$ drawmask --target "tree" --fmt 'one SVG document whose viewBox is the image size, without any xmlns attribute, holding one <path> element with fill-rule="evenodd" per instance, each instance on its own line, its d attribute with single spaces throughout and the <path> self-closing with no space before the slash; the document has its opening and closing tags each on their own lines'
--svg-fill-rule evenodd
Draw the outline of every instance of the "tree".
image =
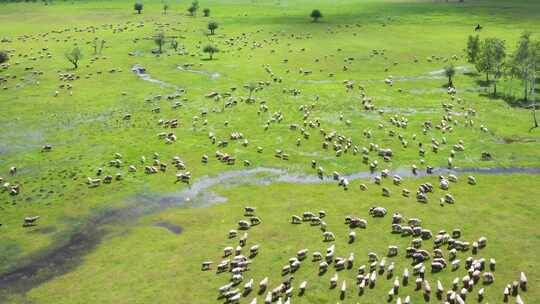
<svg viewBox="0 0 540 304">
<path fill-rule="evenodd" d="M 216 46 L 209 44 L 204 47 L 203 50 L 204 53 L 208 53 L 209 55 L 210 60 L 212 60 L 214 54 L 219 52 L 219 50 Z"/>
<path fill-rule="evenodd" d="M 214 21 L 210 21 L 208 24 L 208 29 L 210 30 L 210 34 L 213 35 L 214 35 L 215 30 L 219 27 L 218 23 Z"/>
<path fill-rule="evenodd" d="M 199 4 L 197 0 L 196 0 L 194 1 L 193 1 L 191 5 L 188 9 L 188 11 L 191 16 L 195 16 L 197 11 L 199 8 Z"/>
<path fill-rule="evenodd" d="M 444 73 L 447 78 L 448 76 L 448 85 L 449 87 L 453 87 L 453 83 L 452 79 L 455 75 L 456 74 L 456 70 L 453 64 L 450 64 L 444 68 Z"/>
<path fill-rule="evenodd" d="M 168 4 L 164 4 L 163 7 L 163 14 L 165 15 L 167 14 L 167 10 L 170 8 Z"/>
<path fill-rule="evenodd" d="M 205 8 L 203 11 L 204 17 L 209 17 L 210 15 L 210 10 L 209 8 Z"/>
<path fill-rule="evenodd" d="M 513 75 L 521 79 L 524 87 L 524 100 L 527 101 L 528 99 L 529 84 L 531 76 L 531 60 L 532 56 L 531 51 L 531 41 L 529 32 L 524 32 L 521 36 L 516 49 L 512 57 L 511 65 L 511 71 Z"/>
<path fill-rule="evenodd" d="M 135 3 L 134 6 L 134 11 L 135 9 L 138 13 L 139 14 L 140 14 L 143 8 L 143 4 L 141 3 Z"/>
<path fill-rule="evenodd" d="M 473 35 L 469 35 L 466 49 L 467 57 L 468 62 L 471 63 L 475 64 L 477 60 L 479 51 L 480 49 L 480 44 L 479 37 L 478 35 L 474 36 Z"/>
<path fill-rule="evenodd" d="M 175 50 L 175 52 L 177 51 L 179 44 L 177 40 L 176 39 L 172 39 L 170 43 L 171 48 Z"/>
<path fill-rule="evenodd" d="M 77 70 L 79 61 L 82 59 L 82 54 L 79 48 L 77 47 L 76 47 L 70 51 L 67 51 L 65 54 L 66 59 L 71 63 L 73 64 L 74 68 L 75 70 L 76 68 Z"/>
<path fill-rule="evenodd" d="M 249 92 L 249 98 L 247 99 L 251 100 L 253 92 L 256 90 L 257 90 L 258 86 L 257 83 L 253 82 L 247 83 L 249 84 L 244 85 L 244 89 L 245 87 Z"/>
<path fill-rule="evenodd" d="M 540 74 L 540 41 L 536 41 L 531 44 L 530 50 L 531 52 L 531 61 L 532 65 L 531 72 L 532 70 L 531 81 L 531 95 L 533 102 L 532 106 L 533 122 L 534 124 L 531 130 L 540 126 L 537 119 L 536 112 L 537 105 L 535 95 L 534 97 L 535 92 L 535 88 L 537 76 Z"/>
<path fill-rule="evenodd" d="M 153 38 L 154 42 L 158 47 L 158 53 L 161 54 L 162 52 L 162 48 L 166 41 L 165 36 L 163 33 L 157 33 Z"/>
<path fill-rule="evenodd" d="M 0 64 L 7 62 L 9 60 L 9 56 L 7 52 L 5 51 L 0 51 Z"/>
<path fill-rule="evenodd" d="M 476 67 L 479 72 L 484 72 L 486 75 L 486 81 L 489 85 L 489 76 L 491 73 L 494 77 L 494 94 L 496 94 L 496 82 L 502 75 L 503 66 L 506 55 L 505 42 L 498 38 L 487 38 L 480 44 L 480 49 L 476 63 Z"/>
<path fill-rule="evenodd" d="M 321 12 L 319 9 L 315 9 L 311 12 L 310 17 L 313 18 L 313 22 L 317 22 L 318 20 L 319 19 L 323 17 L 322 13 Z"/>
</svg>

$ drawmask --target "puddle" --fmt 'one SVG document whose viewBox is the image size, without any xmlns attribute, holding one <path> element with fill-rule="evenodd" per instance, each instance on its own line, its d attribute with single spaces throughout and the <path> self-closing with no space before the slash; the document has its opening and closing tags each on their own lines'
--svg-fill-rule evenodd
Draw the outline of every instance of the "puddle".
<svg viewBox="0 0 540 304">
<path fill-rule="evenodd" d="M 180 226 L 175 225 L 170 223 L 171 222 L 164 221 L 162 222 L 158 222 L 152 225 L 156 227 L 161 227 L 165 228 L 171 232 L 175 234 L 181 234 L 183 230 L 184 229 Z"/>
<path fill-rule="evenodd" d="M 221 77 L 221 74 L 217 72 L 208 71 L 204 70 L 195 70 L 187 68 L 181 67 L 183 66 L 178 66 L 178 69 L 181 71 L 187 72 L 204 75 L 208 76 L 210 79 L 214 79 L 213 80 L 218 78 Z"/>
<path fill-rule="evenodd" d="M 140 77 L 140 79 L 156 84 L 160 85 L 163 87 L 172 87 L 176 88 L 177 87 L 173 85 L 163 81 L 156 79 L 153 78 L 147 73 L 145 68 L 139 65 L 134 65 L 131 70 Z"/>
<path fill-rule="evenodd" d="M 540 142 L 540 139 L 534 138 L 516 137 L 511 137 L 513 138 L 507 137 L 505 137 L 501 139 L 501 143 L 507 144 L 518 143 L 535 143 Z"/>
</svg>

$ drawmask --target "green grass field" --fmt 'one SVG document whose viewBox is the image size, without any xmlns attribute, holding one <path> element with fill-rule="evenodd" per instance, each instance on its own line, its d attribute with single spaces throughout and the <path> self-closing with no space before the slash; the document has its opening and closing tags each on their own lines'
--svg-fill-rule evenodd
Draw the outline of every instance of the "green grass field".
<svg viewBox="0 0 540 304">
<path fill-rule="evenodd" d="M 453 146 L 462 140 L 466 149 L 454 157 L 455 168 L 540 168 L 540 130 L 532 130 L 532 111 L 517 105 L 522 94 L 521 82 L 504 77 L 499 83 L 500 98 L 492 97 L 481 76 L 467 61 L 463 50 L 477 23 L 483 26 L 479 36 L 503 38 L 511 54 L 523 30 L 531 31 L 533 39 L 540 39 L 540 1 L 451 1 L 373 0 L 357 1 L 253 0 L 201 1 L 197 16 L 187 16 L 188 2 L 172 2 L 165 16 L 162 1 L 145 1 L 141 15 L 133 11 L 133 3 L 122 1 L 87 1 L 40 3 L 0 3 L 0 50 L 9 50 L 11 60 L 0 69 L 0 175 L 5 183 L 21 185 L 17 196 L 0 190 L 0 303 L 218 303 L 218 288 L 229 282 L 230 273 L 215 274 L 224 247 L 237 245 L 238 239 L 227 239 L 228 230 L 236 228 L 246 206 L 255 206 L 263 223 L 250 229 L 245 254 L 253 244 L 261 247 L 238 289 L 252 277 L 256 283 L 268 276 L 270 290 L 282 283 L 281 269 L 300 249 L 309 248 L 310 256 L 294 274 L 292 303 L 384 303 L 393 282 L 412 261 L 403 254 L 413 238 L 391 235 L 391 215 L 396 212 L 423 219 L 423 227 L 434 232 L 461 228 L 464 240 L 472 242 L 485 235 L 489 245 L 475 256 L 470 251 L 457 254 L 462 263 L 469 255 L 498 261 L 493 285 L 475 286 L 466 303 L 476 303 L 478 289 L 485 287 L 485 303 L 502 303 L 504 287 L 526 272 L 530 289 L 519 293 L 526 304 L 538 301 L 540 234 L 538 230 L 540 175 L 516 171 L 499 174 L 474 173 L 478 185 L 467 185 L 467 172 L 447 191 L 440 190 L 438 175 L 415 178 L 404 176 L 401 186 L 392 185 L 391 176 L 378 187 L 371 178 L 352 179 L 347 192 L 331 183 L 296 183 L 276 178 L 272 172 L 228 178 L 227 172 L 248 172 L 242 161 L 249 160 L 251 168 L 274 168 L 308 179 L 317 176 L 310 162 L 314 160 L 330 175 L 334 170 L 344 175 L 369 171 L 369 161 L 378 160 L 377 171 L 408 172 L 413 163 L 423 172 L 427 165 L 444 168 Z M 338 288 L 328 289 L 334 267 L 320 277 L 310 253 L 328 248 L 316 226 L 289 224 L 291 215 L 326 210 L 328 229 L 336 234 L 336 255 L 347 258 L 352 251 L 356 257 L 354 269 L 339 271 Z M 399 246 L 399 257 L 386 259 L 396 264 L 394 279 L 379 276 L 376 287 L 358 296 L 355 281 L 358 265 L 366 264 L 368 251 L 384 256 L 389 245 Z M 438 279 L 448 291 L 454 278 L 467 275 L 463 265 L 456 271 L 429 272 L 431 261 L 426 261 L 426 277 L 433 290 L 430 303 L 444 303 L 434 296 Z M 331 144 L 325 151 L 322 130 L 351 139 L 352 147 L 338 158 Z M 347 245 L 348 228 L 343 219 L 352 214 L 369 220 L 367 230 L 357 230 L 357 242 Z M 98 167 L 104 168 L 102 176 L 123 173 L 123 179 L 91 189 L 86 178 L 95 178 Z M 450 61 L 458 68 L 454 81 L 458 92 L 453 99 L 447 94 L 446 78 L 441 71 Z M 361 149 L 371 143 L 394 150 L 390 163 L 372 151 L 364 164 Z M 436 186 L 427 204 L 416 203 L 414 192 L 425 181 Z M 400 288 L 401 301 L 409 294 L 413 303 L 424 303 L 422 291 L 414 291 L 414 276 L 409 286 Z M 143 166 L 152 165 L 154 152 L 168 167 L 165 173 L 145 174 Z M 451 115 L 452 132 L 435 128 L 422 132 L 425 120 L 438 125 L 446 115 Z M 84 56 L 75 71 L 63 54 L 77 46 Z M 162 55 L 155 55 L 154 35 L 163 32 L 167 39 Z M 389 212 L 382 220 L 369 217 L 368 208 L 383 205 Z M 215 156 L 217 150 L 235 157 L 235 165 L 222 164 Z M 176 181 L 175 173 L 190 171 L 192 175 L 191 186 Z M 211 61 L 202 50 L 209 42 L 221 49 Z M 157 135 L 163 132 L 174 132 L 178 140 L 169 145 Z M 106 40 L 102 53 L 94 55 L 91 40 Z M 255 297 L 263 304 L 265 296 L 254 291 L 239 301 L 247 304 Z M 39 215 L 36 227 L 22 227 L 24 217 Z M 324 15 L 319 22 L 310 22 L 309 13 L 317 7 Z M 440 207 L 439 200 L 448 191 L 457 201 Z M 108 166 L 117 152 L 123 156 L 121 167 Z M 185 170 L 177 170 L 171 162 L 176 155 L 185 163 Z M 214 35 L 208 35 L 207 25 L 212 20 L 220 24 Z M 158 121 L 178 119 L 178 128 L 167 128 Z M 131 71 L 136 64 L 146 69 L 147 79 Z M 345 298 L 340 300 L 339 287 L 345 278 L 348 288 Z M 200 271 L 202 261 L 213 260 L 212 271 Z M 305 294 L 298 297 L 298 285 L 305 280 L 309 283 Z M 407 128 L 398 128 L 389 121 L 407 119 Z M 245 84 L 261 82 L 252 97 Z M 370 99 L 376 110 L 365 111 L 362 100 Z M 475 111 L 473 126 L 466 126 L 467 114 Z M 432 139 L 441 143 L 437 154 L 431 151 Z M 424 240 L 422 248 L 432 251 L 433 240 Z M 182 231 L 177 234 L 157 225 L 166 224 Z M 275 150 L 282 150 L 290 159 L 275 158 Z M 232 132 L 242 132 L 244 139 L 230 140 Z M 391 197 L 380 196 L 383 185 L 391 190 Z M 174 36 L 180 45 L 177 52 L 169 46 Z M 411 198 L 400 196 L 402 187 L 411 190 Z M 345 89 L 345 80 L 354 81 L 354 90 Z M 481 160 L 482 151 L 491 153 L 492 160 Z M 52 152 L 40 152 L 45 144 L 53 145 Z M 66 73 L 76 74 L 76 80 L 63 80 Z M 203 17 L 202 8 L 211 8 L 210 17 Z M 205 97 L 212 92 L 220 93 L 221 99 Z M 405 149 L 399 140 L 401 136 L 410 143 Z M 419 142 L 427 152 L 419 157 Z M 218 141 L 228 141 L 227 147 L 218 147 Z M 10 167 L 17 166 L 17 174 L 10 175 Z M 360 182 L 368 186 L 367 192 L 359 189 Z M 392 76 L 392 87 L 383 81 Z M 201 162 L 202 155 L 208 155 L 208 163 Z M 208 133 L 216 135 L 213 144 Z"/>
</svg>

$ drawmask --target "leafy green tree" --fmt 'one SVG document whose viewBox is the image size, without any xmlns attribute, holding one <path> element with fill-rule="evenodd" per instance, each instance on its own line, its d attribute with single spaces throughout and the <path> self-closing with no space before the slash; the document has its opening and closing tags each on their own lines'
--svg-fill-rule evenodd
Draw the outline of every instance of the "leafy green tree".
<svg viewBox="0 0 540 304">
<path fill-rule="evenodd" d="M 531 79 L 532 69 L 532 61 L 531 44 L 532 44 L 529 32 L 524 32 L 519 39 L 517 47 L 513 54 L 511 62 L 511 70 L 512 74 L 522 80 L 524 88 L 524 100 L 528 101 L 529 84 Z"/>
<path fill-rule="evenodd" d="M 7 52 L 5 51 L 0 51 L 0 64 L 7 62 L 9 60 L 9 56 Z"/>
<path fill-rule="evenodd" d="M 79 61 L 82 59 L 82 53 L 78 47 L 76 47 L 70 51 L 68 51 L 65 53 L 65 57 L 74 67 L 75 70 L 76 68 L 77 70 Z"/>
<path fill-rule="evenodd" d="M 257 90 L 258 86 L 257 83 L 253 82 L 251 82 L 244 85 L 244 89 L 245 88 L 249 91 L 249 95 L 248 99 L 250 99 L 251 100 L 253 92 L 256 90 Z"/>
<path fill-rule="evenodd" d="M 159 34 L 154 35 L 153 39 L 155 44 L 158 46 L 158 53 L 161 54 L 162 52 L 162 48 L 166 41 L 165 35 L 162 33 L 157 33 Z"/>
<path fill-rule="evenodd" d="M 135 9 L 138 13 L 139 14 L 140 14 L 143 8 L 143 4 L 141 3 L 135 3 L 134 6 L 134 11 Z"/>
<path fill-rule="evenodd" d="M 480 49 L 476 63 L 476 67 L 478 71 L 486 74 L 486 82 L 489 83 L 489 74 L 493 75 L 494 79 L 494 94 L 496 94 L 496 90 L 497 81 L 502 75 L 504 62 L 506 55 L 506 51 L 505 42 L 498 38 L 487 38 L 480 44 Z"/>
<path fill-rule="evenodd" d="M 196 0 L 194 1 L 193 1 L 191 5 L 188 9 L 188 11 L 190 15 L 191 16 L 195 16 L 197 11 L 199 8 L 199 2 Z"/>
<path fill-rule="evenodd" d="M 210 15 L 210 10 L 209 8 L 205 8 L 203 11 L 204 17 L 209 17 Z"/>
<path fill-rule="evenodd" d="M 210 21 L 207 26 L 210 31 L 210 34 L 213 35 L 214 35 L 215 30 L 219 27 L 218 23 L 214 21 Z"/>
<path fill-rule="evenodd" d="M 216 46 L 209 44 L 203 48 L 203 52 L 209 54 L 209 59 L 212 60 L 214 54 L 219 52 L 219 50 Z"/>
<path fill-rule="evenodd" d="M 479 51 L 480 51 L 480 42 L 479 37 L 478 35 L 474 36 L 473 35 L 469 35 L 467 43 L 466 54 L 467 52 L 467 59 L 469 63 L 471 63 L 475 64 L 477 60 Z"/>
<path fill-rule="evenodd" d="M 167 10 L 171 7 L 167 4 L 164 4 L 163 7 L 163 14 L 165 15 L 167 14 Z"/>
<path fill-rule="evenodd" d="M 530 78 L 531 78 L 531 91 L 533 103 L 532 105 L 533 121 L 534 124 L 531 130 L 539 127 L 538 118 L 537 120 L 536 111 L 537 105 L 535 96 L 534 95 L 536 91 L 535 87 L 537 78 L 540 73 L 540 41 L 535 41 L 531 43 L 530 51 L 531 53 L 532 74 Z"/>
<path fill-rule="evenodd" d="M 323 16 L 320 10 L 319 9 L 315 9 L 311 12 L 310 16 L 313 20 L 313 22 L 318 22 L 319 19 L 323 17 Z"/>
<path fill-rule="evenodd" d="M 444 68 L 444 73 L 445 75 L 448 79 L 448 85 L 449 87 L 453 87 L 453 83 L 452 79 L 455 75 L 456 74 L 456 70 L 453 64 L 450 64 Z"/>
<path fill-rule="evenodd" d="M 179 44 L 178 41 L 176 39 L 172 39 L 170 43 L 171 48 L 175 50 L 176 52 L 178 49 Z"/>
</svg>

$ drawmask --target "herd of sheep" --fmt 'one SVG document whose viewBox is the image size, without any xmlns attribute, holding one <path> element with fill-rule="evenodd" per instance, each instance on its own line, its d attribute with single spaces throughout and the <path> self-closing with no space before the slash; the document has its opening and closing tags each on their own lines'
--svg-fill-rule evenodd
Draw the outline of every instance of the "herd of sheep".
<svg viewBox="0 0 540 304">
<path fill-rule="evenodd" d="M 364 259 L 355 257 L 354 251 L 344 256 L 337 256 L 336 235 L 327 230 L 327 225 L 322 219 L 329 215 L 323 209 L 317 212 L 305 211 L 301 216 L 292 215 L 289 222 L 294 225 L 307 224 L 320 229 L 322 233 L 322 241 L 333 243 L 323 251 L 313 251 L 309 260 L 310 249 L 306 248 L 299 249 L 276 273 L 283 277 L 271 284 L 268 276 L 261 279 L 258 284 L 249 274 L 253 267 L 253 263 L 261 250 L 261 244 L 248 245 L 248 230 L 262 222 L 255 214 L 257 208 L 247 205 L 244 209 L 244 216 L 248 220 L 240 220 L 236 229 L 229 230 L 227 236 L 230 241 L 238 239 L 236 247 L 230 246 L 224 248 L 222 258 L 215 268 L 215 272 L 219 275 L 226 274 L 230 275 L 228 283 L 218 288 L 218 299 L 228 303 L 238 303 L 243 299 L 250 299 L 249 304 L 264 303 L 292 303 L 293 297 L 303 297 L 308 291 L 308 281 L 304 280 L 295 285 L 295 273 L 302 267 L 315 267 L 320 281 L 333 267 L 334 273 L 328 280 L 328 289 L 339 289 L 339 297 L 342 301 L 348 294 L 361 296 L 366 292 L 376 287 L 378 278 L 392 281 L 392 287 L 387 294 L 387 301 L 401 304 L 412 303 L 410 295 L 403 294 L 407 285 L 412 285 L 414 292 L 420 292 L 427 303 L 433 296 L 447 304 L 462 304 L 472 300 L 482 302 L 489 287 L 495 279 L 496 262 L 494 258 L 487 259 L 480 256 L 481 250 L 487 246 L 487 238 L 483 236 L 471 242 L 464 240 L 460 229 L 456 228 L 449 232 L 442 230 L 434 234 L 429 230 L 422 227 L 422 220 L 418 218 L 407 218 L 399 213 L 392 214 L 390 233 L 404 237 L 411 237 L 411 246 L 404 248 L 394 245 L 389 245 L 385 253 L 370 252 Z M 507 284 L 500 295 L 506 304 L 512 296 L 517 304 L 524 303 L 519 293 L 527 291 L 527 277 L 523 271 L 516 280 Z M 368 229 L 368 220 L 351 215 L 345 217 L 344 223 L 349 227 L 348 244 L 354 244 L 356 237 L 355 229 Z M 445 288 L 440 280 L 429 282 L 428 272 L 434 273 L 445 271 L 457 272 L 463 268 L 463 276 L 456 276 L 451 285 Z M 372 218 L 384 218 L 388 213 L 384 207 L 374 206 L 367 211 Z M 400 267 L 393 258 L 400 255 L 411 260 L 411 269 L 407 265 Z M 341 271 L 352 271 L 356 273 L 354 280 L 347 279 L 348 275 L 340 280 Z M 213 261 L 202 261 L 202 271 L 212 270 Z M 381 225 L 378 220 L 374 225 Z"/>
</svg>

